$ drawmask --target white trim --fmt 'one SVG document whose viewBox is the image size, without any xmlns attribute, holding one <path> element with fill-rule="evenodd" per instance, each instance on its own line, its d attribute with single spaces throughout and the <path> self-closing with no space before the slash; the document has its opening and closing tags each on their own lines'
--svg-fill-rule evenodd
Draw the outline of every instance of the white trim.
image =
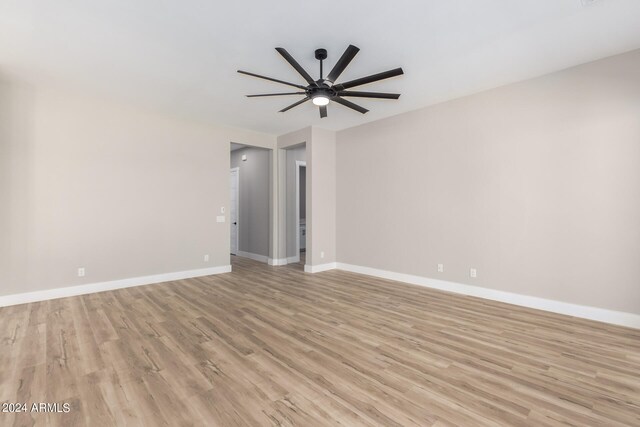
<svg viewBox="0 0 640 427">
<path fill-rule="evenodd" d="M 230 252 L 233 255 L 237 255 L 239 251 L 239 242 L 240 228 L 238 224 L 239 222 L 239 210 L 240 188 L 240 167 L 234 167 L 230 169 L 230 174 L 237 171 L 236 177 L 237 181 L 236 190 L 236 204 L 235 208 L 236 216 L 236 228 L 237 226 L 236 235 L 236 253 Z M 231 228 L 233 224 L 231 216 L 229 211 L 229 228 L 230 242 L 231 240 Z"/>
<path fill-rule="evenodd" d="M 296 167 L 295 170 L 295 217 L 294 221 L 295 227 L 295 245 L 297 257 L 297 261 L 292 262 L 299 262 L 300 244 L 300 182 L 300 167 L 306 167 L 306 161 L 295 160 Z"/>
<path fill-rule="evenodd" d="M 266 256 L 258 254 L 242 251 L 238 250 L 237 254 L 235 255 L 238 256 L 243 257 L 255 260 L 260 262 L 267 263 L 269 258 Z"/>
<path fill-rule="evenodd" d="M 317 273 L 335 269 L 337 268 L 337 264 L 338 263 L 334 262 L 333 263 L 329 263 L 317 265 L 311 265 L 305 264 L 304 269 L 305 273 Z"/>
<path fill-rule="evenodd" d="M 216 267 L 153 275 L 103 282 L 81 285 L 24 293 L 0 296 L 0 307 L 34 302 L 81 295 L 125 288 L 138 286 L 155 284 L 165 282 L 205 276 L 231 272 L 232 268 L 230 265 Z"/>
<path fill-rule="evenodd" d="M 300 262 L 300 258 L 299 256 L 295 257 L 296 256 L 292 257 L 291 257 L 279 259 L 268 258 L 267 262 L 269 265 L 276 266 L 283 266 L 289 264 L 295 263 L 299 263 Z"/>
<path fill-rule="evenodd" d="M 341 263 L 337 263 L 335 268 L 356 273 L 437 289 L 460 294 L 473 296 L 496 301 L 577 317 L 635 328 L 640 328 L 640 315 L 569 303 L 486 288 L 441 280 L 383 270 L 367 267 Z M 307 265 L 304 270 L 307 271 Z"/>
<path fill-rule="evenodd" d="M 300 258 L 299 253 L 298 255 L 290 257 L 287 258 L 286 261 L 287 264 L 298 263 L 300 262 Z"/>
</svg>

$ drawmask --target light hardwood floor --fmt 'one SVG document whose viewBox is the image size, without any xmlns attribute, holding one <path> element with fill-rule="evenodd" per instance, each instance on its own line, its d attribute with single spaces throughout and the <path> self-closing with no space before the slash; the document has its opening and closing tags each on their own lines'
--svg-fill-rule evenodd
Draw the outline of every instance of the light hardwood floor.
<svg viewBox="0 0 640 427">
<path fill-rule="evenodd" d="M 68 414 L 0 414 L 0 425 L 106 426 L 111 425 L 221 425 L 363 425 L 406 426 L 561 425 L 598 426 L 640 425 L 640 331 L 472 298 L 339 271 L 305 275 L 298 266 L 270 267 L 251 260 L 234 257 L 233 273 L 4 308 L 0 309 L 0 402 L 68 402 L 73 409 Z"/>
</svg>

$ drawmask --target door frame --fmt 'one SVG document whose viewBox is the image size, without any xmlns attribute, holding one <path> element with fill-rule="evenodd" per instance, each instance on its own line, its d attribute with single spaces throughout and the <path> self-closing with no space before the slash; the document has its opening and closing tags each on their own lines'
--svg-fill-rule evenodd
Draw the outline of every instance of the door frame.
<svg viewBox="0 0 640 427">
<path fill-rule="evenodd" d="M 240 229 L 238 224 L 239 222 L 239 209 L 240 187 L 240 167 L 230 168 L 230 173 L 237 172 L 236 176 L 237 176 L 236 201 L 235 200 L 236 223 L 237 230 L 236 231 L 236 251 L 235 256 L 239 251 L 239 241 Z M 231 228 L 233 225 L 231 216 L 231 212 L 229 212 L 229 227 L 230 245 L 231 243 Z M 231 254 L 231 247 L 229 247 L 230 252 Z M 231 194 L 230 197 L 231 200 Z"/>
<path fill-rule="evenodd" d="M 307 165 L 306 161 L 296 160 L 295 175 L 295 218 L 294 222 L 295 226 L 295 237 L 296 249 L 295 262 L 300 262 L 300 168 L 305 166 L 305 169 Z M 307 179 L 308 181 L 308 174 Z"/>
</svg>

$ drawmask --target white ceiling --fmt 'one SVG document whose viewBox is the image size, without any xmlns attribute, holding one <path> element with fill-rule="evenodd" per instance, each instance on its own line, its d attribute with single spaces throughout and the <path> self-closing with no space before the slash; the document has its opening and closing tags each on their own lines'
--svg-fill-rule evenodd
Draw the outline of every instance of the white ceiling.
<svg viewBox="0 0 640 427">
<path fill-rule="evenodd" d="M 151 0 L 0 0 L 0 73 L 17 74 L 35 83 L 66 87 L 201 121 L 280 134 L 310 125 L 341 129 L 626 51 L 640 48 L 640 0 L 598 0 L 585 8 L 582 0 L 401 0 L 382 2 L 363 0 L 313 2 L 302 0 L 274 0 L 222 1 L 200 0 L 166 1 Z M 285 80 L 305 83 L 273 48 L 284 47 L 315 77 L 319 66 L 313 55 L 314 49 L 324 46 L 330 53 L 324 69 L 329 70 L 349 43 L 362 49 L 338 81 L 343 81 L 402 66 L 406 75 L 357 89 L 376 91 L 397 91 L 403 94 L 399 101 L 351 99 L 371 110 L 366 116 L 331 103 L 328 118 L 320 120 L 317 109 L 310 102 L 285 113 L 276 112 L 299 98 L 295 97 L 248 99 L 243 94 L 289 91 L 290 87 L 237 74 L 237 68 Z"/>
</svg>

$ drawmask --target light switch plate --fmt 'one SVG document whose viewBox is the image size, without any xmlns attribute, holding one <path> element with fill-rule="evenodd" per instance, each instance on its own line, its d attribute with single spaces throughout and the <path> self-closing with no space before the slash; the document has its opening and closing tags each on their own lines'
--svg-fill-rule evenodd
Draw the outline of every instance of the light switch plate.
<svg viewBox="0 0 640 427">
<path fill-rule="evenodd" d="M 216 221 L 219 223 L 224 223 L 225 221 L 225 216 L 223 215 L 221 215 L 216 217 Z"/>
</svg>

